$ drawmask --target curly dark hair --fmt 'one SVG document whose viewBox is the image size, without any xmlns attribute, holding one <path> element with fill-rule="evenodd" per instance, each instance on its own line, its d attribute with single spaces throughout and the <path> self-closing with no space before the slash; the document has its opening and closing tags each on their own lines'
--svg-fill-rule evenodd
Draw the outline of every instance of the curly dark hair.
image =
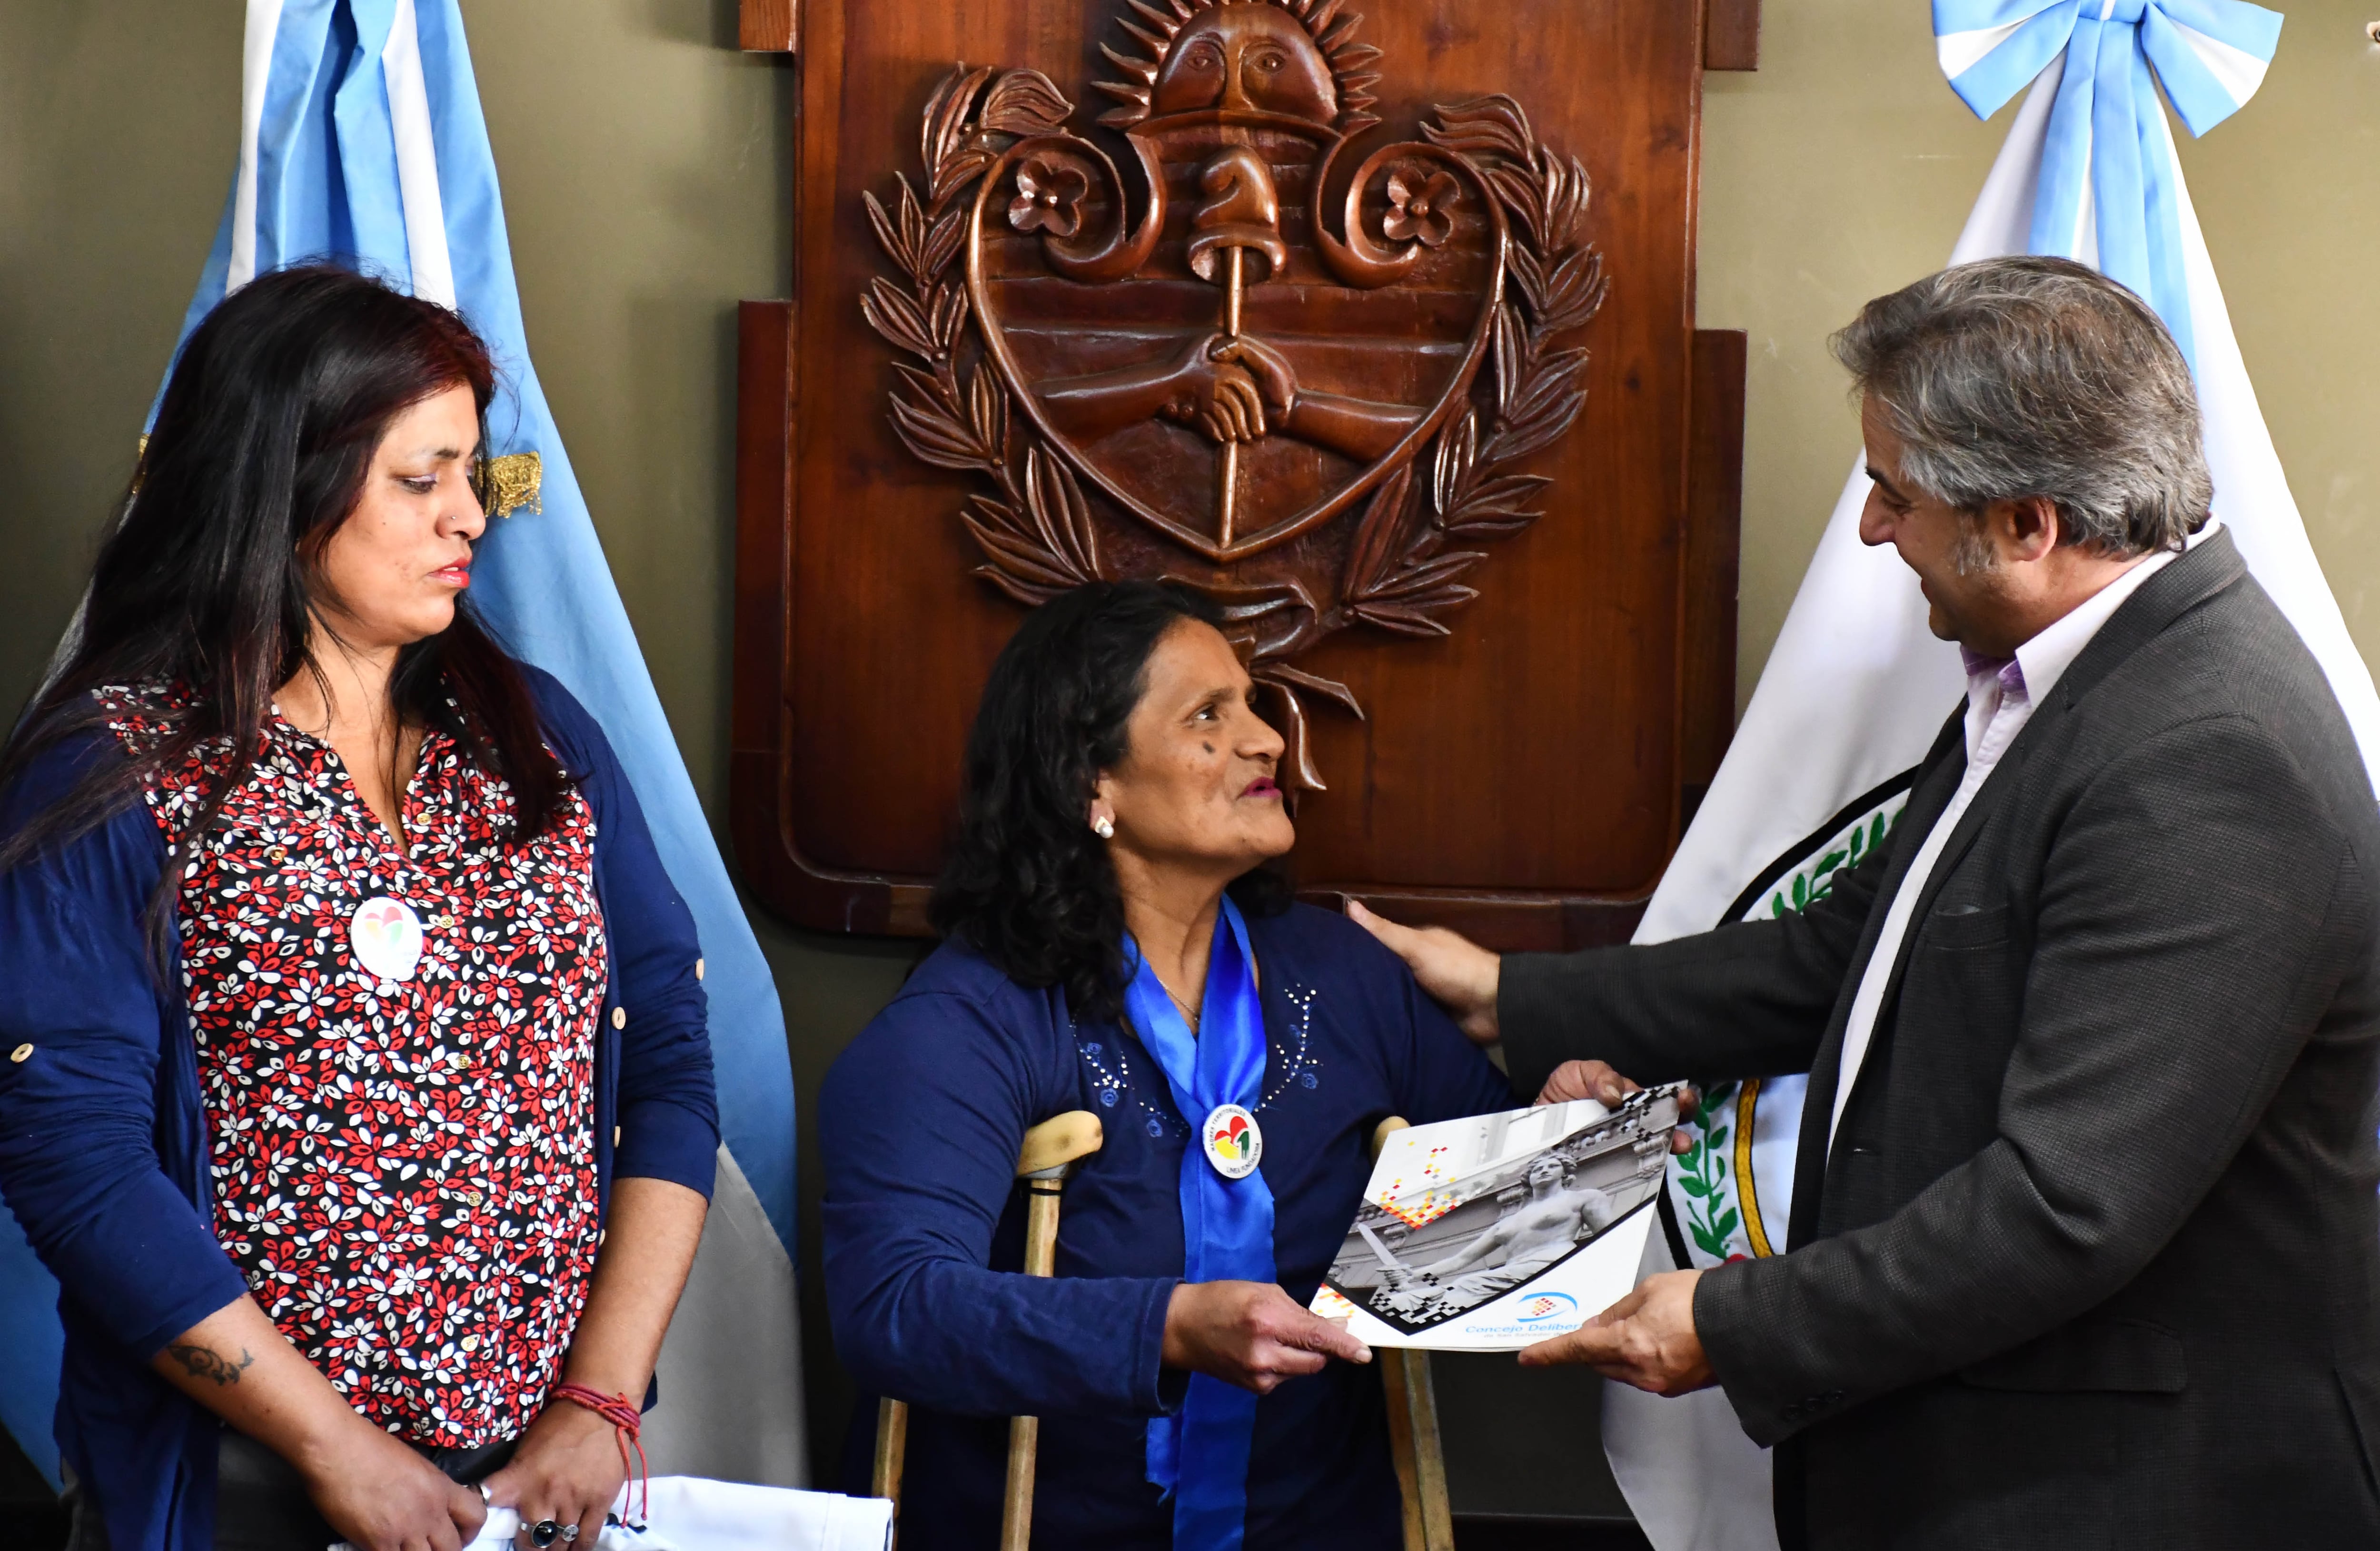
<svg viewBox="0 0 2380 1551">
<path fill-rule="evenodd" d="M 1123 904 L 1105 846 L 1087 828 L 1087 809 L 1099 773 L 1125 757 L 1128 720 L 1147 690 L 1147 662 L 1165 633 L 1185 619 L 1221 628 L 1224 615 L 1211 600 L 1178 584 L 1130 581 L 1091 583 L 1061 594 L 1033 612 L 996 659 L 965 747 L 958 835 L 932 896 L 929 915 L 937 931 L 966 940 L 1017 983 L 1035 988 L 1062 986 L 1075 1018 L 1104 1022 L 1119 1016 L 1125 982 Z M 1232 882 L 1232 896 L 1251 915 L 1273 914 L 1287 907 L 1290 885 L 1279 871 L 1260 866 Z"/>
</svg>

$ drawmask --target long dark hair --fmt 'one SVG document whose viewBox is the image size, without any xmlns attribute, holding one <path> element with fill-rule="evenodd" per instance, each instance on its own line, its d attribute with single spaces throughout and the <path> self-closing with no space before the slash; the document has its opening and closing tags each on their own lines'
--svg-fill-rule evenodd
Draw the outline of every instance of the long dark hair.
<svg viewBox="0 0 2380 1551">
<path fill-rule="evenodd" d="M 308 650 L 314 600 L 328 598 L 320 565 L 328 542 L 358 503 L 374 453 L 391 423 L 407 408 L 455 385 L 469 386 L 483 421 L 495 382 L 488 348 L 455 313 L 340 268 L 307 265 L 265 275 L 230 295 L 193 331 L 173 370 L 119 518 L 97 556 L 77 640 L 0 752 L 0 792 L 43 752 L 109 720 L 92 692 L 105 685 L 171 686 L 190 698 L 129 760 L 91 760 L 67 793 L 0 844 L 0 871 L 92 830 L 136 798 L 143 784 L 213 739 L 226 745 L 221 759 L 209 756 L 199 815 L 152 903 L 152 931 L 160 928 L 187 857 L 255 767 L 274 691 L 301 672 L 321 673 Z M 402 650 L 389 687 L 399 721 L 443 730 L 514 794 L 516 843 L 543 832 L 563 803 L 568 781 L 545 747 L 525 674 L 459 600 L 451 626 Z"/>
<path fill-rule="evenodd" d="M 1127 721 L 1147 690 L 1147 662 L 1165 633 L 1185 619 L 1221 628 L 1224 616 L 1210 600 L 1172 583 L 1099 582 L 1060 594 L 1029 615 L 995 660 L 967 741 L 958 835 L 930 902 L 929 916 L 938 932 L 961 937 L 1020 985 L 1062 988 L 1075 1017 L 1106 1022 L 1120 1013 L 1124 976 L 1123 902 L 1105 844 L 1087 829 L 1087 808 L 1099 772 L 1122 761 L 1127 750 Z M 1290 888 L 1281 873 L 1259 866 L 1230 886 L 1243 908 L 1260 915 L 1286 907 Z"/>
</svg>

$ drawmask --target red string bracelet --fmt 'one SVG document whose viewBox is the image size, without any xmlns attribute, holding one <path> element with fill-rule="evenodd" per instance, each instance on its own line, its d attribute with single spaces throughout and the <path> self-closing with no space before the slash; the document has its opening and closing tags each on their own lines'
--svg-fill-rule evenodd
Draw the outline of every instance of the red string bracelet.
<svg viewBox="0 0 2380 1551">
<path fill-rule="evenodd" d="M 649 1509 L 649 1472 L 640 1438 L 641 1415 L 638 1407 L 625 1394 L 607 1396 L 586 1386 L 566 1382 L 554 1386 L 550 1398 L 567 1400 L 591 1412 L 613 1425 L 625 1475 L 630 1473 L 630 1446 L 635 1448 L 633 1478 L 638 1483 L 638 1509 L 628 1527 L 643 1531 Z"/>
</svg>

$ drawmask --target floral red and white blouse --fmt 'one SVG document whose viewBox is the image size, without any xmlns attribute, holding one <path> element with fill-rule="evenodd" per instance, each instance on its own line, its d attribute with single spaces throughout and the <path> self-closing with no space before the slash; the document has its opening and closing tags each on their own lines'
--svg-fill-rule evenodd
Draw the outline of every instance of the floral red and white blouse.
<svg viewBox="0 0 2380 1551">
<path fill-rule="evenodd" d="M 538 1412 L 575 1332 L 600 1240 L 592 1062 L 608 969 L 593 877 L 594 818 L 575 793 L 548 833 L 518 849 L 506 843 L 513 797 L 445 733 L 431 732 L 402 798 L 403 850 L 365 804 L 336 753 L 273 712 L 259 763 L 201 842 L 178 894 L 183 972 L 209 1128 L 215 1232 L 270 1318 L 363 1416 L 423 1445 L 469 1448 L 517 1436 Z M 386 979 L 356 955 L 349 923 L 362 903 L 400 900 L 420 923 L 421 952 L 408 978 Z M 169 846 L 178 848 L 199 810 L 204 765 L 224 754 L 217 745 L 153 782 L 145 796 Z M 111 726 L 129 747 L 158 735 L 178 708 L 172 697 L 103 691 Z"/>
</svg>

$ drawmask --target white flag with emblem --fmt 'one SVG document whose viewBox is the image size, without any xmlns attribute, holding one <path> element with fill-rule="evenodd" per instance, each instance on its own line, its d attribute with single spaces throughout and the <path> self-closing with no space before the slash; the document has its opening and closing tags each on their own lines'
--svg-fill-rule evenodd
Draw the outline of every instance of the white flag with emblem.
<svg viewBox="0 0 2380 1551">
<path fill-rule="evenodd" d="M 1945 71 L 1961 98 L 1985 116 L 2033 84 L 1950 258 L 1956 263 L 2022 252 L 2056 253 L 2098 266 L 2152 301 L 2192 360 L 2217 514 L 2251 570 L 2319 660 L 2380 785 L 2380 701 L 2313 551 L 2250 382 L 2155 90 L 2134 91 L 2143 60 L 2188 129 L 2202 134 L 2252 95 L 2278 41 L 2279 16 L 2237 0 L 2155 0 L 2119 21 L 2114 5 L 2061 0 L 1935 0 L 1935 25 Z M 1888 835 L 1907 796 L 1907 777 L 1966 691 L 1957 648 L 1932 636 L 1917 584 L 1890 548 L 1866 549 L 1856 534 L 1869 483 L 1857 458 L 1721 768 L 1650 903 L 1635 940 L 1647 943 L 1803 908 Z M 1776 1551 L 1768 1455 L 1746 1437 L 1721 1389 L 1668 1400 L 1612 1383 L 1605 1387 L 1604 1438 L 1615 1476 L 1656 1551 Z M 1641 1275 L 1693 1265 L 1783 1254 L 1805 1078 L 1712 1083 L 1692 1151 L 1672 1161 L 1666 1205 L 1672 1232 L 1652 1237 Z M 2096 108 L 2120 107 L 2140 127 L 2139 157 L 2094 157 L 2089 130 Z"/>
</svg>

